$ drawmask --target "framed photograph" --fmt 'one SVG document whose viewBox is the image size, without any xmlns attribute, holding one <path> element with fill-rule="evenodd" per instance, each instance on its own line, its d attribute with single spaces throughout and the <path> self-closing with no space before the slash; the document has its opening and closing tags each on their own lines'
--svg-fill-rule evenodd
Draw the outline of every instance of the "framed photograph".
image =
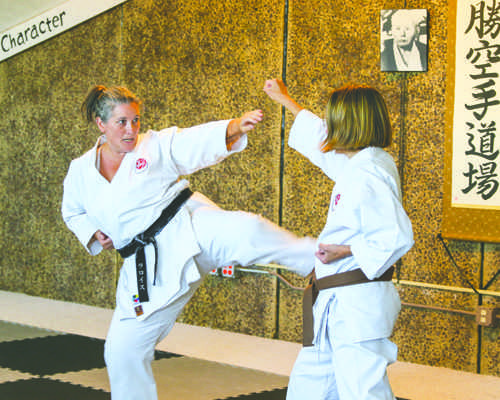
<svg viewBox="0 0 500 400">
<path fill-rule="evenodd" d="M 428 11 L 425 9 L 391 9 L 387 10 L 381 10 L 380 59 L 381 71 L 415 71 L 422 72 L 427 71 L 428 57 Z"/>
</svg>

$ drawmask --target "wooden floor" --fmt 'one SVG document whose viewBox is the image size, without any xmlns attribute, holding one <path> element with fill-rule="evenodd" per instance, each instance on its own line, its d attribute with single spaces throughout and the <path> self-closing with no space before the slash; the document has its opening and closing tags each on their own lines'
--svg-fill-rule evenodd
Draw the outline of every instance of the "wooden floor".
<svg viewBox="0 0 500 400">
<path fill-rule="evenodd" d="M 0 400 L 47 399 L 53 400 L 64 399 L 110 399 L 108 381 L 102 354 L 104 340 L 112 312 L 111 310 L 33 297 L 15 293 L 0 291 L 0 393 Z M 246 399 L 251 400 L 284 400 L 289 373 L 300 348 L 299 344 L 180 324 L 176 324 L 170 335 L 158 345 L 153 367 L 158 387 L 159 399 L 198 400 Z M 397 362 L 389 368 L 389 377 L 396 396 L 401 399 L 416 400 L 500 400 L 500 378 L 407 363 Z"/>
</svg>

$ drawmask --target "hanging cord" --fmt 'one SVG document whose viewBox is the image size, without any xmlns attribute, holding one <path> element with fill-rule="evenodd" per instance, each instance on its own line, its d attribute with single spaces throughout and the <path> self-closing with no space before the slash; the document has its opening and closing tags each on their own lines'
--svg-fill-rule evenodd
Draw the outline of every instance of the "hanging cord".
<svg viewBox="0 0 500 400">
<path fill-rule="evenodd" d="M 437 236 L 437 237 L 441 242 L 447 253 L 454 267 L 455 267 L 463 281 L 466 282 L 469 287 L 478 295 L 480 295 L 480 294 L 477 290 L 467 278 L 463 273 L 456 263 L 450 251 L 441 234 L 440 232 Z"/>
<path fill-rule="evenodd" d="M 500 277 L 500 268 L 488 282 L 485 286 L 484 289 L 488 289 L 488 288 L 498 277 L 499 275 Z"/>
<path fill-rule="evenodd" d="M 278 268 L 276 272 L 269 270 L 257 269 L 253 269 L 245 267 L 240 267 L 242 268 L 237 267 L 236 269 L 244 273 L 255 273 L 275 276 L 279 280 L 292 289 L 300 291 L 304 291 L 306 289 L 303 287 L 295 286 L 289 281 L 281 275 L 281 271 L 287 267 Z M 257 264 L 254 266 L 261 267 L 265 267 L 270 265 L 263 265 Z M 273 265 L 276 267 L 278 265 Z"/>
<path fill-rule="evenodd" d="M 302 291 L 306 290 L 302 287 L 295 286 L 292 284 L 287 280 L 279 273 L 278 273 L 271 271 L 266 271 L 269 272 L 267 273 L 276 277 L 288 286 L 293 289 L 301 291 Z"/>
</svg>

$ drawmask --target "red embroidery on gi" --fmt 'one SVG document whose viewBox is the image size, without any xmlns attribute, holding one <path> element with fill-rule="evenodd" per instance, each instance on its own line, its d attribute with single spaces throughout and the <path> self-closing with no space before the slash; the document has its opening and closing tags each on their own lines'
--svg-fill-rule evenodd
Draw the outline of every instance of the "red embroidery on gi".
<svg viewBox="0 0 500 400">
<path fill-rule="evenodd" d="M 341 195 L 339 194 L 338 193 L 335 197 L 335 206 L 337 205 L 340 199 Z"/>
<path fill-rule="evenodd" d="M 147 160 L 143 158 L 139 158 L 136 162 L 136 169 L 138 173 L 146 168 L 147 168 Z"/>
</svg>

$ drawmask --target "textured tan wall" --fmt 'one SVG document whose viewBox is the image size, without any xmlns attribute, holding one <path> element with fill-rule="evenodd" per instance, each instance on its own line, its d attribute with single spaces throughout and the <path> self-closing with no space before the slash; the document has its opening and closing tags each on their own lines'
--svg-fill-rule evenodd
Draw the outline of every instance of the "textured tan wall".
<svg viewBox="0 0 500 400">
<path fill-rule="evenodd" d="M 0 243 L 5 252 L 0 262 L 0 289 L 108 307 L 114 304 L 114 285 L 121 260 L 111 253 L 90 257 L 62 223 L 59 212 L 63 181 L 69 161 L 93 145 L 98 133 L 83 124 L 77 108 L 90 86 L 97 83 L 127 85 L 144 99 L 143 128 L 160 128 L 171 125 L 188 126 L 214 119 L 230 118 L 252 108 L 262 108 L 266 119 L 251 136 L 249 148 L 219 165 L 190 177 L 191 184 L 226 209 L 243 209 L 261 214 L 299 234 L 318 235 L 324 223 L 332 184 L 318 169 L 292 150 L 285 148 L 283 170 L 280 166 L 281 144 L 281 109 L 269 101 L 261 90 L 265 79 L 282 75 L 285 2 L 280 0 L 250 2 L 214 1 L 130 1 L 0 64 L 0 103 L 3 115 L 0 126 L 5 138 L 0 142 Z M 451 286 L 466 287 L 437 237 L 442 223 L 442 202 L 448 7 L 444 1 L 373 2 L 312 0 L 305 2 L 290 0 L 286 22 L 287 40 L 286 78 L 293 96 L 321 116 L 329 90 L 347 82 L 367 83 L 380 89 L 386 98 L 395 130 L 395 144 L 390 150 L 403 169 L 404 204 L 414 224 L 416 245 L 401 263 L 399 279 Z M 208 277 L 183 314 L 181 321 L 257 335 L 299 341 L 301 332 L 300 292 L 277 284 L 274 277 L 244 273 L 236 280 Z M 476 372 L 479 358 L 481 373 L 500 375 L 498 361 L 500 328 L 478 328 L 470 315 L 404 306 L 394 336 L 403 360 Z M 390 8 L 428 8 L 430 17 L 429 70 L 425 73 L 380 73 L 379 68 L 379 10 Z M 481 287 L 497 273 L 500 257 L 499 245 L 452 241 L 447 242 L 457 264 L 476 287 Z M 398 285 L 403 302 L 472 312 L 480 300 L 474 295 L 402 285 Z M 285 276 L 301 287 L 306 281 L 291 274 Z M 483 297 L 484 304 L 498 304 L 498 298 Z M 280 175 L 283 179 L 283 201 L 280 205 Z M 291 123 L 291 115 L 286 114 L 286 137 Z M 498 278 L 488 289 L 500 291 Z"/>
</svg>

